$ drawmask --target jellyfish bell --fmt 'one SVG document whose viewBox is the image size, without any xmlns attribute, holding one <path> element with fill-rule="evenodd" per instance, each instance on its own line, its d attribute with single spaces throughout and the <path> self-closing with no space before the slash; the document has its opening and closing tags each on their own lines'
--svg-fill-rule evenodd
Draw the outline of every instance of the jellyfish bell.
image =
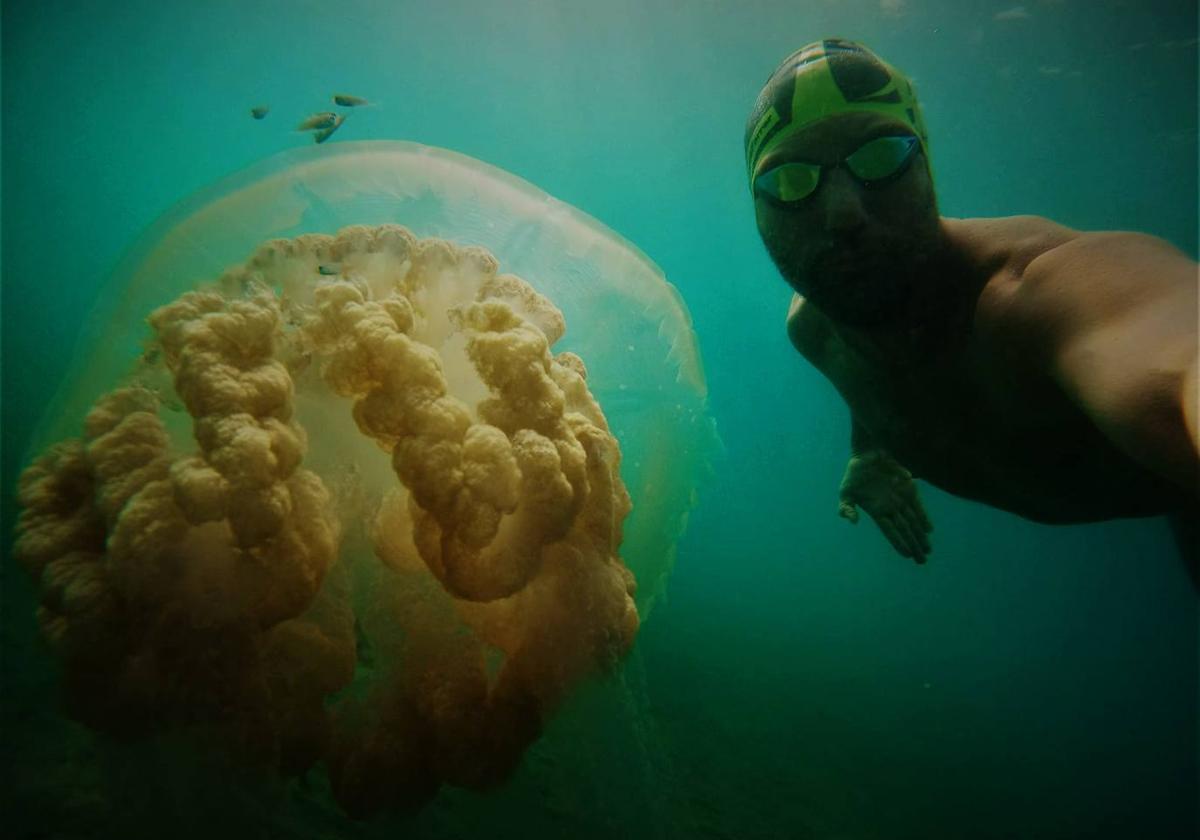
<svg viewBox="0 0 1200 840">
<path fill-rule="evenodd" d="M 16 552 L 44 589 L 40 620 L 76 683 L 78 717 L 101 729 L 202 720 L 237 707 L 236 733 L 253 732 L 257 759 L 296 771 L 324 759 L 343 807 L 358 814 L 422 797 L 443 782 L 482 789 L 503 779 L 573 685 L 621 659 L 664 585 L 680 536 L 716 444 L 696 338 L 682 298 L 644 254 L 598 222 L 508 173 L 456 153 L 403 142 L 359 142 L 288 151 L 218 183 L 168 213 L 127 253 L 104 292 L 75 363 L 49 413 L 41 444 L 61 440 L 23 476 Z M 332 712 L 325 700 L 359 681 L 365 644 L 368 639 L 373 668 Z M 372 787 L 390 776 L 414 779 L 406 790 Z M 104 638 L 103 662 L 88 661 L 90 638 Z"/>
<path fill-rule="evenodd" d="M 623 557 L 638 581 L 638 607 L 644 614 L 661 592 L 682 522 L 706 473 L 716 440 L 706 403 L 707 389 L 698 343 L 684 302 L 656 265 L 634 245 L 593 218 L 503 170 L 451 151 L 397 140 L 338 143 L 337 148 L 288 150 L 232 175 L 186 199 L 153 224 L 126 253 L 104 288 L 79 343 L 77 357 L 39 428 L 38 448 L 75 434 L 95 398 L 131 372 L 132 362 L 145 352 L 147 314 L 187 291 L 209 284 L 270 241 L 314 233 L 333 234 L 350 225 L 402 224 L 417 236 L 483 247 L 497 258 L 501 271 L 521 277 L 560 308 L 568 329 L 552 349 L 576 353 L 586 366 L 588 387 L 602 407 L 623 454 L 620 472 L 635 503 L 626 527 Z"/>
</svg>

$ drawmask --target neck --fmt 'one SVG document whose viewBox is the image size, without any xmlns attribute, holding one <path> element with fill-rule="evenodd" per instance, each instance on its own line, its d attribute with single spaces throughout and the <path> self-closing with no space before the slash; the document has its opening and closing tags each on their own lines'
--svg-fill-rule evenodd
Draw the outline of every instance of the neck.
<svg viewBox="0 0 1200 840">
<path fill-rule="evenodd" d="M 918 361 L 933 361 L 960 348 L 969 334 L 975 304 L 986 280 L 985 274 L 947 232 L 943 222 L 936 248 L 921 260 L 920 264 L 900 268 L 911 273 L 912 291 L 901 310 L 884 325 L 860 326 L 832 322 L 836 331 L 847 345 L 884 366 L 904 367 Z"/>
</svg>

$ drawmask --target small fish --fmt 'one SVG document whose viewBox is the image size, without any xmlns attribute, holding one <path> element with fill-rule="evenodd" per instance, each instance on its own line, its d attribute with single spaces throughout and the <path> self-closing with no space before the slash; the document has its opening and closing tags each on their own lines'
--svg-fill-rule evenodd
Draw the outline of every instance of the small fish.
<svg viewBox="0 0 1200 840">
<path fill-rule="evenodd" d="M 367 99 L 349 94 L 335 94 L 332 99 L 337 105 L 345 107 L 353 107 L 369 105 L 370 103 Z"/>
<path fill-rule="evenodd" d="M 341 115 L 336 115 L 334 122 L 327 127 L 317 132 L 314 136 L 314 141 L 318 144 L 325 142 L 340 126 L 344 122 L 345 117 Z"/>
<path fill-rule="evenodd" d="M 301 131 L 323 129 L 329 128 L 335 124 L 338 119 L 338 115 L 333 112 L 320 112 L 309 116 L 297 126 L 297 130 Z"/>
<path fill-rule="evenodd" d="M 341 269 L 339 264 L 322 264 L 318 266 L 318 270 L 321 275 L 330 276 L 339 274 Z"/>
<path fill-rule="evenodd" d="M 269 112 L 269 106 L 263 105 L 259 105 L 251 108 L 250 113 L 255 120 L 262 120 Z"/>
</svg>

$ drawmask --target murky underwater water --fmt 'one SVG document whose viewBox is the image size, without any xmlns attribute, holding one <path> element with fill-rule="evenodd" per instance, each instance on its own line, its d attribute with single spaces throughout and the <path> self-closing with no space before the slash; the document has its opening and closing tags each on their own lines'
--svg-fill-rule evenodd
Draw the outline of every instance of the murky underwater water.
<svg viewBox="0 0 1200 840">
<path fill-rule="evenodd" d="M 1187 2 L 811 0 L 801 3 L 345 3 L 12 3 L 3 8 L 3 699 L 6 834 L 19 837 L 198 836 L 328 837 L 433 836 L 940 838 L 1193 836 L 1197 793 L 1197 604 L 1162 519 L 1062 528 L 1037 525 L 922 487 L 935 528 L 932 560 L 919 568 L 897 557 L 868 521 L 853 527 L 837 517 L 836 493 L 848 448 L 848 414 L 834 390 L 793 352 L 782 329 L 789 294 L 759 242 L 745 185 L 741 131 L 757 90 L 780 59 L 803 43 L 832 34 L 861 40 L 913 77 L 923 104 L 942 212 L 949 216 L 1044 215 L 1080 229 L 1142 229 L 1197 255 L 1196 8 Z M 220 770 L 218 760 L 168 741 L 117 745 L 59 717 L 56 669 L 35 633 L 33 586 L 9 556 L 16 478 L 71 362 L 80 333 L 122 251 L 171 204 L 284 148 L 314 145 L 296 124 L 326 108 L 347 116 L 320 149 L 360 140 L 404 140 L 450 149 L 512 173 L 614 229 L 661 267 L 692 313 L 722 450 L 690 516 L 669 582 L 619 671 L 575 691 L 505 785 L 484 794 L 447 787 L 421 812 L 353 823 L 339 813 L 321 767 L 280 785 Z M 329 101 L 335 91 L 365 96 L 372 106 L 345 109 Z"/>
</svg>

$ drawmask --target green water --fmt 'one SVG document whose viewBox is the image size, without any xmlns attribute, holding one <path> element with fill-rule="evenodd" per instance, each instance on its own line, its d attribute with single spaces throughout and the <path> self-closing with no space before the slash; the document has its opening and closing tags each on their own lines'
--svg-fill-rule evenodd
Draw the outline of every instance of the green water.
<svg viewBox="0 0 1200 840">
<path fill-rule="evenodd" d="M 921 487 L 936 528 L 931 563 L 920 569 L 895 556 L 869 522 L 852 527 L 836 516 L 836 490 L 848 447 L 848 414 L 831 387 L 792 351 L 782 329 L 789 293 L 758 241 L 742 169 L 742 125 L 759 87 L 780 59 L 801 44 L 831 34 L 862 40 L 914 78 L 923 103 L 942 212 L 955 217 L 1037 213 L 1081 229 L 1142 229 L 1197 255 L 1197 22 L 1194 2 L 868 0 L 781 2 L 102 2 L 3 3 L 3 528 L 8 549 L 16 477 L 106 275 L 135 236 L 178 199 L 279 150 L 311 141 L 290 129 L 341 89 L 379 102 L 351 118 L 331 140 L 405 139 L 455 150 L 511 172 L 590 214 L 638 245 L 681 291 L 695 322 L 724 453 L 692 516 L 665 599 L 645 624 L 622 674 L 579 692 L 506 787 L 485 795 L 446 790 L 419 815 L 354 825 L 336 815 L 317 778 L 273 795 L 232 780 L 222 787 L 145 752 L 118 751 L 55 716 L 54 674 L 34 635 L 32 588 L 6 554 L 3 564 L 3 816 L 12 837 L 225 836 L 299 837 L 1166 838 L 1194 836 L 1197 793 L 1197 601 L 1177 561 L 1165 521 L 1147 520 L 1068 528 L 1043 527 Z M 256 123 L 247 110 L 261 101 L 273 111 Z"/>
</svg>

